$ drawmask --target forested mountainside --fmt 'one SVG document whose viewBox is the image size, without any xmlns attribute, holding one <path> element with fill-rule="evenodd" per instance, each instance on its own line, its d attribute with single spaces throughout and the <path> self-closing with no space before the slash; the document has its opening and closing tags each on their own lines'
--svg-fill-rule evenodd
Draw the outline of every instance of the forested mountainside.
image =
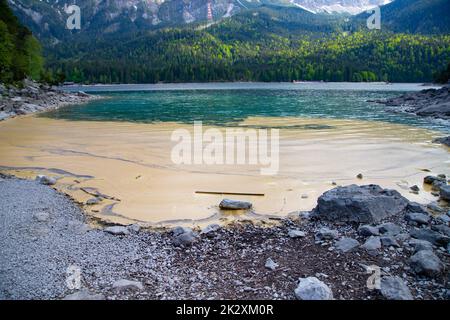
<svg viewBox="0 0 450 320">
<path fill-rule="evenodd" d="M 41 77 L 43 69 L 43 59 L 41 55 L 41 48 L 39 42 L 34 38 L 29 29 L 22 25 L 9 8 L 6 0 L 0 0 L 0 83 L 10 83 L 18 81 L 27 76 L 37 80 Z"/>
<path fill-rule="evenodd" d="M 403 82 L 426 81 L 432 80 L 434 73 L 442 68 L 450 58 L 450 36 L 432 36 L 370 33 L 357 32 L 346 36 L 339 35 L 325 39 L 291 39 L 274 35 L 246 41 L 222 38 L 207 31 L 183 30 L 168 30 L 157 32 L 127 41 L 125 46 L 117 46 L 107 41 L 85 48 L 79 59 L 52 59 L 51 67 L 67 74 L 69 80 L 78 82 L 131 83 L 147 82 L 232 81 L 282 81 L 305 80 L 344 81 L 384 81 Z M 70 55 L 68 47 L 60 47 L 61 54 Z"/>
<path fill-rule="evenodd" d="M 64 30 L 64 14 L 53 21 L 58 27 L 45 22 L 45 15 L 60 7 L 57 1 L 17 0 L 10 0 L 16 12 L 27 25 L 44 30 L 39 35 L 42 40 L 48 68 L 55 74 L 66 74 L 66 80 L 87 83 L 113 83 L 219 81 L 286 81 L 299 80 L 419 82 L 432 81 L 436 73 L 444 69 L 450 59 L 450 36 L 447 9 L 450 0 L 396 0 L 381 7 L 381 30 L 369 30 L 366 26 L 367 13 L 358 15 L 315 13 L 300 7 L 299 1 L 263 1 L 255 5 L 243 6 L 244 1 L 197 0 L 191 1 L 172 0 L 143 2 L 138 0 L 80 1 L 83 14 L 81 30 Z M 158 23 L 149 22 L 150 4 L 156 4 Z M 22 10 L 27 2 L 32 4 L 33 11 Z M 185 20 L 186 12 L 196 19 Z M 210 6 L 212 19 L 208 19 L 208 2 Z M 134 16 L 129 17 L 132 10 L 136 11 Z M 357 5 L 370 5 L 362 1 Z M 139 18 L 148 21 L 140 23 Z"/>
<path fill-rule="evenodd" d="M 396 0 L 384 6 L 381 11 L 382 19 L 382 27 L 393 32 L 432 34 L 450 34 L 450 0 Z M 362 13 L 354 19 L 360 21 L 363 25 L 369 14 Z"/>
</svg>

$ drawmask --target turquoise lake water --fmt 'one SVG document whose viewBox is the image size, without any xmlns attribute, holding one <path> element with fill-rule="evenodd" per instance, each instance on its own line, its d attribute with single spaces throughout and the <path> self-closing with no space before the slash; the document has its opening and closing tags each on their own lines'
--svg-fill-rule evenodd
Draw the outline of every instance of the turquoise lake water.
<svg viewBox="0 0 450 320">
<path fill-rule="evenodd" d="M 289 83 L 222 83 L 220 84 L 183 84 L 139 85 L 81 86 L 64 87 L 65 90 L 79 90 L 110 97 L 106 99 L 91 102 L 83 105 L 73 106 L 42 114 L 41 116 L 69 120 L 108 121 L 127 121 L 147 123 L 173 121 L 184 123 L 191 123 L 195 120 L 202 120 L 205 124 L 224 125 L 235 125 L 249 117 L 301 117 L 368 120 L 373 121 L 385 121 L 422 127 L 450 133 L 450 127 L 448 122 L 426 119 L 403 113 L 386 112 L 386 106 L 366 101 L 396 96 L 409 91 L 416 91 L 428 88 L 418 84 L 310 83 L 293 84 Z"/>
</svg>

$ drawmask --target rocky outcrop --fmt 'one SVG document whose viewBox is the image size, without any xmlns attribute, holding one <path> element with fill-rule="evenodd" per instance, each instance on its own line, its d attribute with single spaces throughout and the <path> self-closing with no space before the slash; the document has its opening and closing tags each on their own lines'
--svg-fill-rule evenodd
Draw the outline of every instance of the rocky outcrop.
<svg viewBox="0 0 450 320">
<path fill-rule="evenodd" d="M 379 222 L 385 218 L 405 212 L 409 201 L 394 190 L 384 189 L 377 185 L 366 185 L 362 186 L 352 185 L 339 187 L 330 190 L 321 195 L 318 200 L 318 204 L 313 211 L 312 216 L 317 219 L 336 222 L 374 223 Z"/>
<path fill-rule="evenodd" d="M 450 147 L 450 136 L 446 136 L 446 137 L 437 138 L 432 141 L 435 143 L 440 143 L 445 145 L 449 147 Z"/>
<path fill-rule="evenodd" d="M 97 98 L 98 97 L 81 92 L 71 93 L 62 91 L 56 88 L 44 84 L 40 84 L 31 80 L 25 79 L 22 88 L 14 87 L 6 87 L 0 84 L 0 121 L 16 116 L 55 109 L 65 105 L 83 103 Z"/>
<path fill-rule="evenodd" d="M 384 100 L 376 100 L 375 102 L 384 104 L 389 107 L 388 111 L 412 113 L 424 117 L 430 117 L 442 119 L 450 119 L 450 87 L 445 86 L 439 89 L 428 89 L 417 92 L 407 93 L 401 96 Z"/>
</svg>

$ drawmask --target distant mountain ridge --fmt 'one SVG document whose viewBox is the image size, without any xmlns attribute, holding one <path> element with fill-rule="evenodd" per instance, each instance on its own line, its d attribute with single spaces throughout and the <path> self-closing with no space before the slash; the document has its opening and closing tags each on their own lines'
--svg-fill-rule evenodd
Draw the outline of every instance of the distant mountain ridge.
<svg viewBox="0 0 450 320">
<path fill-rule="evenodd" d="M 346 13 L 355 14 L 377 5 L 381 5 L 391 0 L 78 0 L 73 2 L 80 7 L 82 29 L 92 35 L 105 34 L 118 32 L 123 33 L 157 29 L 161 28 L 208 22 L 208 7 L 210 6 L 213 20 L 215 21 L 266 5 L 284 7 L 295 7 L 313 13 Z M 8 0 L 16 15 L 41 39 L 46 39 L 54 43 L 58 42 L 78 32 L 66 30 L 65 25 L 68 15 L 64 10 L 67 3 L 59 0 Z"/>
<path fill-rule="evenodd" d="M 395 0 L 381 8 L 382 27 L 395 32 L 415 33 L 436 34 L 450 34 L 450 0 Z M 354 18 L 364 21 L 368 15 L 364 12 Z"/>
</svg>

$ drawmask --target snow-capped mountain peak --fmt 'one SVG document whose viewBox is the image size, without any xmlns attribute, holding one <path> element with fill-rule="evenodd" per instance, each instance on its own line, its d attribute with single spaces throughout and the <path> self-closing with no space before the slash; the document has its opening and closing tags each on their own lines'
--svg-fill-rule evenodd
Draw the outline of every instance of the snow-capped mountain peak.
<svg viewBox="0 0 450 320">
<path fill-rule="evenodd" d="M 310 12 L 315 13 L 327 12 L 328 13 L 342 13 L 357 14 L 377 6 L 381 6 L 392 2 L 392 0 L 291 0 L 292 4 Z"/>
</svg>

